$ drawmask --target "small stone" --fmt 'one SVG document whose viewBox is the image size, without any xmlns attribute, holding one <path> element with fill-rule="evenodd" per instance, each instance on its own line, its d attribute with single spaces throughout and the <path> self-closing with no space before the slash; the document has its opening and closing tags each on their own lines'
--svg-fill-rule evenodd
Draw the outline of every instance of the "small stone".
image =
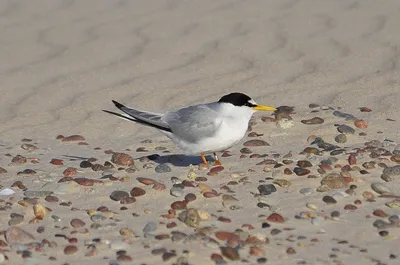
<svg viewBox="0 0 400 265">
<path fill-rule="evenodd" d="M 66 137 L 62 138 L 62 142 L 80 141 L 85 141 L 85 138 L 83 136 L 79 135 L 73 135 Z"/>
<path fill-rule="evenodd" d="M 299 160 L 297 163 L 298 166 L 302 168 L 312 167 L 313 165 L 307 160 Z"/>
<path fill-rule="evenodd" d="M 27 191 L 25 192 L 24 193 L 25 196 L 30 198 L 39 197 L 45 197 L 54 193 L 51 191 Z"/>
<path fill-rule="evenodd" d="M 287 254 L 291 255 L 292 254 L 296 254 L 296 251 L 293 249 L 295 248 L 289 247 L 286 251 Z"/>
<path fill-rule="evenodd" d="M 285 179 L 277 179 L 273 181 L 273 183 L 283 188 L 287 188 L 291 186 L 292 184 L 291 182 Z"/>
<path fill-rule="evenodd" d="M 64 161 L 60 159 L 51 159 L 50 164 L 57 165 L 63 165 L 64 163 Z"/>
<path fill-rule="evenodd" d="M 45 219 L 51 210 L 48 208 L 40 204 L 35 204 L 33 207 L 33 209 L 35 217 L 42 219 Z"/>
<path fill-rule="evenodd" d="M 307 169 L 299 167 L 295 167 L 293 171 L 294 171 L 297 176 L 304 176 L 310 173 L 311 171 Z"/>
<path fill-rule="evenodd" d="M 301 190 L 300 188 L 300 193 L 304 195 L 311 195 L 313 193 L 313 189 L 311 188 L 302 188 Z"/>
<path fill-rule="evenodd" d="M 185 191 L 181 188 L 173 187 L 170 189 L 170 194 L 175 197 L 179 197 L 183 196 L 184 192 Z"/>
<path fill-rule="evenodd" d="M 247 147 L 265 146 L 270 146 L 266 141 L 258 139 L 252 139 L 254 140 L 249 140 L 244 143 L 243 145 Z"/>
<path fill-rule="evenodd" d="M 276 223 L 284 223 L 284 219 L 281 215 L 277 213 L 274 213 L 270 215 L 267 219 L 267 221 L 273 222 Z"/>
<path fill-rule="evenodd" d="M 80 163 L 80 167 L 83 168 L 90 168 L 94 165 L 90 162 L 88 161 L 83 161 Z"/>
<path fill-rule="evenodd" d="M 45 197 L 45 201 L 50 202 L 57 202 L 59 201 L 58 197 L 51 195 L 49 195 Z"/>
<path fill-rule="evenodd" d="M 371 186 L 372 190 L 373 190 L 377 193 L 383 195 L 393 194 L 392 193 L 392 192 L 390 188 L 386 185 L 382 183 L 372 183 Z"/>
<path fill-rule="evenodd" d="M 378 209 L 374 211 L 373 214 L 373 215 L 383 218 L 385 218 L 389 216 L 382 210 Z"/>
<path fill-rule="evenodd" d="M 18 176 L 32 176 L 36 174 L 36 171 L 31 169 L 25 169 L 22 171 L 17 173 Z"/>
<path fill-rule="evenodd" d="M 338 219 L 340 216 L 340 212 L 338 211 L 332 211 L 331 214 L 331 218 Z"/>
<path fill-rule="evenodd" d="M 389 232 L 385 230 L 381 230 L 383 231 L 379 231 L 379 235 L 383 237 L 387 237 L 389 234 Z"/>
<path fill-rule="evenodd" d="M 324 123 L 324 119 L 323 119 L 319 117 L 315 117 L 307 120 L 301 120 L 302 123 L 305 124 L 309 125 L 320 124 Z"/>
<path fill-rule="evenodd" d="M 196 209 L 191 208 L 186 210 L 180 214 L 179 213 L 178 219 L 186 224 L 187 226 L 192 227 L 196 227 L 198 226 L 201 219 Z"/>
<path fill-rule="evenodd" d="M 364 120 L 360 120 L 358 119 L 354 121 L 354 125 L 358 128 L 367 128 L 368 126 L 367 122 Z"/>
<path fill-rule="evenodd" d="M 95 214 L 90 217 L 91 221 L 95 223 L 99 223 L 105 220 L 107 220 L 107 216 L 106 218 L 103 214 Z"/>
<path fill-rule="evenodd" d="M 372 110 L 370 108 L 366 107 L 361 107 L 358 109 L 362 112 L 371 112 Z"/>
<path fill-rule="evenodd" d="M 14 244 L 19 243 L 23 244 L 30 243 L 35 240 L 34 236 L 22 229 L 17 227 L 11 227 L 7 229 L 5 233 L 5 238 L 8 244 Z"/>
<path fill-rule="evenodd" d="M 146 224 L 142 231 L 144 232 L 142 233 L 148 233 L 156 230 L 157 228 L 157 224 L 153 222 L 150 222 Z"/>
<path fill-rule="evenodd" d="M 13 212 L 10 216 L 11 218 L 12 219 L 8 222 L 9 226 L 15 226 L 21 224 L 24 220 L 24 216 L 20 214 L 14 213 Z"/>
<path fill-rule="evenodd" d="M 7 173 L 7 170 L 3 169 L 5 168 L 0 167 L 0 174 L 4 174 Z"/>
<path fill-rule="evenodd" d="M 345 143 L 347 142 L 347 138 L 346 134 L 340 134 L 336 136 L 335 136 L 334 140 L 338 143 Z"/>
<path fill-rule="evenodd" d="M 324 200 L 322 201 L 328 204 L 336 204 L 337 202 L 333 197 L 329 196 L 324 196 L 322 200 Z"/>
<path fill-rule="evenodd" d="M 390 208 L 396 208 L 400 207 L 400 201 L 390 201 L 392 202 L 388 202 L 384 204 Z"/>
<path fill-rule="evenodd" d="M 111 163 L 112 162 L 117 165 L 122 166 L 129 166 L 134 164 L 133 158 L 129 155 L 125 153 L 114 153 L 111 159 Z"/>
<path fill-rule="evenodd" d="M 228 247 L 220 247 L 222 255 L 230 260 L 234 261 L 235 260 L 239 260 L 240 258 L 238 251 L 236 248 Z"/>
<path fill-rule="evenodd" d="M 355 130 L 349 126 L 347 125 L 341 124 L 343 125 L 339 125 L 337 128 L 337 130 L 341 133 L 343 133 L 348 135 L 349 134 L 354 134 L 355 132 Z"/>
<path fill-rule="evenodd" d="M 146 194 L 146 191 L 143 189 L 139 187 L 135 187 L 130 191 L 130 195 L 133 197 L 138 197 L 142 196 Z"/>
<path fill-rule="evenodd" d="M 70 246 L 66 246 L 64 249 L 64 254 L 67 255 L 71 255 L 77 252 L 78 250 L 78 248 L 77 247 L 73 245 L 69 245 Z"/>
<path fill-rule="evenodd" d="M 324 185 L 328 186 L 331 189 L 338 189 L 345 188 L 349 185 L 348 184 L 345 178 L 340 175 L 336 173 L 332 173 L 328 175 L 321 180 L 321 184 Z"/>
<path fill-rule="evenodd" d="M 136 202 L 136 201 L 135 197 L 126 197 L 120 200 L 121 205 L 122 204 L 131 204 L 135 202 Z"/>
<path fill-rule="evenodd" d="M 34 145 L 30 144 L 23 144 L 22 143 L 21 148 L 28 151 L 33 151 L 38 149 L 38 147 Z"/>
<path fill-rule="evenodd" d="M 110 200 L 111 199 L 115 201 L 120 201 L 130 196 L 129 193 L 128 193 L 124 191 L 113 191 L 110 196 Z"/>
<path fill-rule="evenodd" d="M 86 225 L 85 222 L 77 218 L 75 218 L 71 220 L 70 225 L 74 228 L 80 228 L 85 226 Z"/>
<path fill-rule="evenodd" d="M 345 205 L 344 209 L 347 210 L 351 210 L 352 211 L 357 209 L 357 206 L 350 204 L 346 204 L 348 205 Z"/>
<path fill-rule="evenodd" d="M 276 187 L 272 184 L 261 184 L 263 185 L 259 185 L 258 188 L 257 188 L 260 194 L 260 195 L 264 196 L 269 195 L 274 192 L 276 192 Z"/>
<path fill-rule="evenodd" d="M 170 167 L 166 164 L 158 164 L 160 165 L 156 166 L 155 171 L 158 173 L 165 173 L 170 172 L 172 171 Z"/>
<path fill-rule="evenodd" d="M 14 157 L 13 158 L 11 161 L 12 164 L 25 164 L 27 162 L 27 158 L 21 155 L 18 155 Z"/>
<path fill-rule="evenodd" d="M 74 182 L 82 186 L 92 186 L 97 182 L 93 179 L 85 178 L 76 178 L 75 177 Z"/>
<path fill-rule="evenodd" d="M 124 227 L 125 228 L 121 228 L 119 232 L 121 234 L 119 235 L 126 236 L 133 236 L 134 234 L 133 230 L 132 230 L 128 228 Z"/>
<path fill-rule="evenodd" d="M 153 185 L 157 182 L 154 180 L 149 178 L 139 177 L 137 178 L 136 179 L 136 180 L 145 185 Z"/>
<path fill-rule="evenodd" d="M 385 174 L 389 176 L 393 176 L 400 175 L 400 165 L 395 165 L 397 166 L 387 167 L 383 170 L 383 174 Z"/>
</svg>

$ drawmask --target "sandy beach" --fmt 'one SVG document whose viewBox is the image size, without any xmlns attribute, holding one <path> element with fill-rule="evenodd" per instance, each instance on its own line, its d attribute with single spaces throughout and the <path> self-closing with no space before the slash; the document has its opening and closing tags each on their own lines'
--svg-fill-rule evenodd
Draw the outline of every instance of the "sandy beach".
<svg viewBox="0 0 400 265">
<path fill-rule="evenodd" d="M 0 264 L 144 264 L 211 265 L 234 264 L 334 265 L 348 264 L 379 265 L 399 264 L 400 208 L 400 38 L 400 2 L 396 0 L 338 0 L 206 1 L 91 1 L 56 0 L 52 1 L 0 1 L 0 247 Z M 259 103 L 279 107 L 278 113 L 256 112 L 251 123 L 252 129 L 240 143 L 222 154 L 222 167 L 202 167 L 200 157 L 182 155 L 170 140 L 156 130 L 125 121 L 104 113 L 103 109 L 115 111 L 111 99 L 133 107 L 160 113 L 193 104 L 216 101 L 223 95 L 236 91 L 246 93 Z"/>
</svg>

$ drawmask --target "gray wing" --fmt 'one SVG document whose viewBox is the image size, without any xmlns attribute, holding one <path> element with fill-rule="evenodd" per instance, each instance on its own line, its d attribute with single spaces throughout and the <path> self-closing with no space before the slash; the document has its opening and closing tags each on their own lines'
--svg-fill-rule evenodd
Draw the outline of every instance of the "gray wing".
<svg viewBox="0 0 400 265">
<path fill-rule="evenodd" d="M 162 118 L 163 121 L 168 124 L 174 134 L 187 141 L 192 143 L 199 142 L 203 138 L 210 137 L 214 135 L 221 124 L 223 119 L 213 107 L 209 104 L 200 105 L 192 106 L 185 108 L 179 110 L 175 112 L 167 112 Z"/>
<path fill-rule="evenodd" d="M 171 132 L 171 128 L 170 127 L 167 123 L 162 120 L 163 114 L 142 111 L 134 109 L 124 106 L 124 105 L 113 100 L 114 105 L 123 112 L 126 114 L 121 114 L 105 110 L 104 111 L 108 113 L 112 114 L 124 119 L 142 124 L 147 126 L 156 128 L 164 131 Z"/>
</svg>

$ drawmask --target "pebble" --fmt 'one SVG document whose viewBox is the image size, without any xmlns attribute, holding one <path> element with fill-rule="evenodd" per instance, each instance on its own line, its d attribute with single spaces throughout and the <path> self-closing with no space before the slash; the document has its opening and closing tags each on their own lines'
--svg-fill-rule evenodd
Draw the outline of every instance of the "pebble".
<svg viewBox="0 0 400 265">
<path fill-rule="evenodd" d="M 329 205 L 330 204 L 335 204 L 338 202 L 331 196 L 324 196 L 322 200 Z"/>
<path fill-rule="evenodd" d="M 0 167 L 0 174 L 4 174 L 7 173 L 7 170 L 3 169 L 5 168 Z"/>
<path fill-rule="evenodd" d="M 301 190 L 300 188 L 300 193 L 304 195 L 310 195 L 314 192 L 312 188 L 302 188 Z"/>
<path fill-rule="evenodd" d="M 336 136 L 335 136 L 334 140 L 338 143 L 345 143 L 347 142 L 347 138 L 346 134 L 340 134 Z"/>
<path fill-rule="evenodd" d="M 5 188 L 5 189 L 0 190 L 0 196 L 7 196 L 15 194 L 15 191 L 9 188 Z"/>
<path fill-rule="evenodd" d="M 165 173 L 170 172 L 172 171 L 170 167 L 167 164 L 163 163 L 164 164 L 160 164 L 155 167 L 155 171 L 158 173 Z"/>
<path fill-rule="evenodd" d="M 331 189 L 336 189 L 347 188 L 348 184 L 345 177 L 343 177 L 340 175 L 336 173 L 332 173 L 328 175 L 321 180 L 321 185 L 325 185 L 329 187 Z"/>
<path fill-rule="evenodd" d="M 77 252 L 78 250 L 78 248 L 74 245 L 68 245 L 70 246 L 66 246 L 64 249 L 64 254 L 67 255 L 71 255 Z"/>
<path fill-rule="evenodd" d="M 372 190 L 373 190 L 377 193 L 383 195 L 393 194 L 392 193 L 392 192 L 390 188 L 385 184 L 381 183 L 372 183 L 371 186 Z"/>
<path fill-rule="evenodd" d="M 393 176 L 400 175 L 400 165 L 395 165 L 397 166 L 387 167 L 383 170 L 383 174 L 385 174 L 389 176 Z"/>
<path fill-rule="evenodd" d="M 294 171 L 294 173 L 298 176 L 304 176 L 310 173 L 311 171 L 307 169 L 299 167 L 295 167 L 293 171 Z"/>
<path fill-rule="evenodd" d="M 5 233 L 5 238 L 7 242 L 7 243 L 12 244 L 19 243 L 23 244 L 30 243 L 35 240 L 35 237 L 31 234 L 20 228 L 16 227 L 11 227 L 7 229 Z"/>
<path fill-rule="evenodd" d="M 222 255 L 230 260 L 234 261 L 235 260 L 239 260 L 240 258 L 238 251 L 236 248 L 228 247 L 220 247 L 221 253 Z"/>
<path fill-rule="evenodd" d="M 142 231 L 144 233 L 148 233 L 156 230 L 158 226 L 157 225 L 157 224 L 153 222 L 150 222 L 146 224 Z"/>
<path fill-rule="evenodd" d="M 254 140 L 249 140 L 244 143 L 243 145 L 247 147 L 265 146 L 271 146 L 266 141 L 258 139 L 252 139 Z"/>
<path fill-rule="evenodd" d="M 260 194 L 260 195 L 264 196 L 272 194 L 274 192 L 276 192 L 276 187 L 272 184 L 261 184 L 263 185 L 259 185 L 258 188 L 257 188 Z"/>
<path fill-rule="evenodd" d="M 357 119 L 354 115 L 346 113 L 339 111 L 335 111 L 334 110 L 333 115 L 337 117 L 344 118 L 347 120 L 355 120 Z"/>
<path fill-rule="evenodd" d="M 277 179 L 273 181 L 273 183 L 283 188 L 287 188 L 291 186 L 292 184 L 291 182 L 285 179 Z"/>
<path fill-rule="evenodd" d="M 110 200 L 111 199 L 115 201 L 120 201 L 130 196 L 129 193 L 128 193 L 124 191 L 113 191 L 110 196 Z"/>
<path fill-rule="evenodd" d="M 74 228 L 80 228 L 85 226 L 85 222 L 77 218 L 75 218 L 71 220 L 70 225 Z"/>
<path fill-rule="evenodd" d="M 36 197 L 41 198 L 43 198 L 52 194 L 54 193 L 51 191 L 25 191 L 24 194 L 27 197 L 32 198 Z"/>
<path fill-rule="evenodd" d="M 115 242 L 111 242 L 111 244 L 109 244 L 110 249 L 114 250 L 115 251 L 124 250 L 129 249 L 130 245 L 128 243 L 121 241 L 113 241 Z"/>
<path fill-rule="evenodd" d="M 130 195 L 133 197 L 138 197 L 142 196 L 146 194 L 146 191 L 143 189 L 139 187 L 135 187 L 130 191 Z"/>
<path fill-rule="evenodd" d="M 178 219 L 186 224 L 187 226 L 192 227 L 196 227 L 198 226 L 201 219 L 196 209 L 190 208 L 192 209 L 188 209 L 179 214 Z"/>
<path fill-rule="evenodd" d="M 134 162 L 133 158 L 129 155 L 125 153 L 115 153 L 112 155 L 111 162 L 112 162 L 117 165 L 122 166 L 129 166 L 134 164 Z"/>
<path fill-rule="evenodd" d="M 320 124 L 324 123 L 324 119 L 323 119 L 319 117 L 315 117 L 307 120 L 302 120 L 300 121 L 304 124 L 311 125 L 316 124 Z"/>
<path fill-rule="evenodd" d="M 285 220 L 284 219 L 281 215 L 277 213 L 274 213 L 270 215 L 267 219 L 267 221 L 273 222 L 276 223 L 284 223 Z"/>
<path fill-rule="evenodd" d="M 21 147 L 23 150 L 32 151 L 37 150 L 38 148 L 37 146 L 30 144 L 22 144 Z"/>
<path fill-rule="evenodd" d="M 85 138 L 83 136 L 79 135 L 69 135 L 71 136 L 63 137 L 61 138 L 61 135 L 60 138 L 62 139 L 62 142 L 80 141 L 85 141 Z"/>
<path fill-rule="evenodd" d="M 400 206 L 400 201 L 390 201 L 392 202 L 388 202 L 384 204 L 390 208 L 399 208 Z"/>
<path fill-rule="evenodd" d="M 24 216 L 20 214 L 14 213 L 10 214 L 10 216 L 11 220 L 7 223 L 11 226 L 15 226 L 21 224 L 24 220 Z"/>
<path fill-rule="evenodd" d="M 354 125 L 358 128 L 368 128 L 368 125 L 366 121 L 364 120 L 362 120 L 358 119 L 354 121 Z"/>
<path fill-rule="evenodd" d="M 347 134 L 354 134 L 355 132 L 355 130 L 351 127 L 347 125 L 341 124 L 343 125 L 339 125 L 337 128 L 337 129 L 340 133 Z"/>
<path fill-rule="evenodd" d="M 332 211 L 330 216 L 332 217 L 330 218 L 337 219 L 340 217 L 340 212 L 338 211 Z"/>
</svg>

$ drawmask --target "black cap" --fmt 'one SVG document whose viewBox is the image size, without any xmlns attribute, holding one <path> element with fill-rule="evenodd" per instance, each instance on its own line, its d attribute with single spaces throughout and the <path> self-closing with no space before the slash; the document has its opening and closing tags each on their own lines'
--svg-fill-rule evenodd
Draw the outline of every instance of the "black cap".
<svg viewBox="0 0 400 265">
<path fill-rule="evenodd" d="M 256 105 L 249 102 L 251 100 L 253 100 L 250 97 L 242 93 L 236 92 L 224 96 L 222 97 L 221 98 L 218 102 L 223 103 L 230 103 L 234 105 L 235 106 L 242 106 L 255 107 Z"/>
</svg>

